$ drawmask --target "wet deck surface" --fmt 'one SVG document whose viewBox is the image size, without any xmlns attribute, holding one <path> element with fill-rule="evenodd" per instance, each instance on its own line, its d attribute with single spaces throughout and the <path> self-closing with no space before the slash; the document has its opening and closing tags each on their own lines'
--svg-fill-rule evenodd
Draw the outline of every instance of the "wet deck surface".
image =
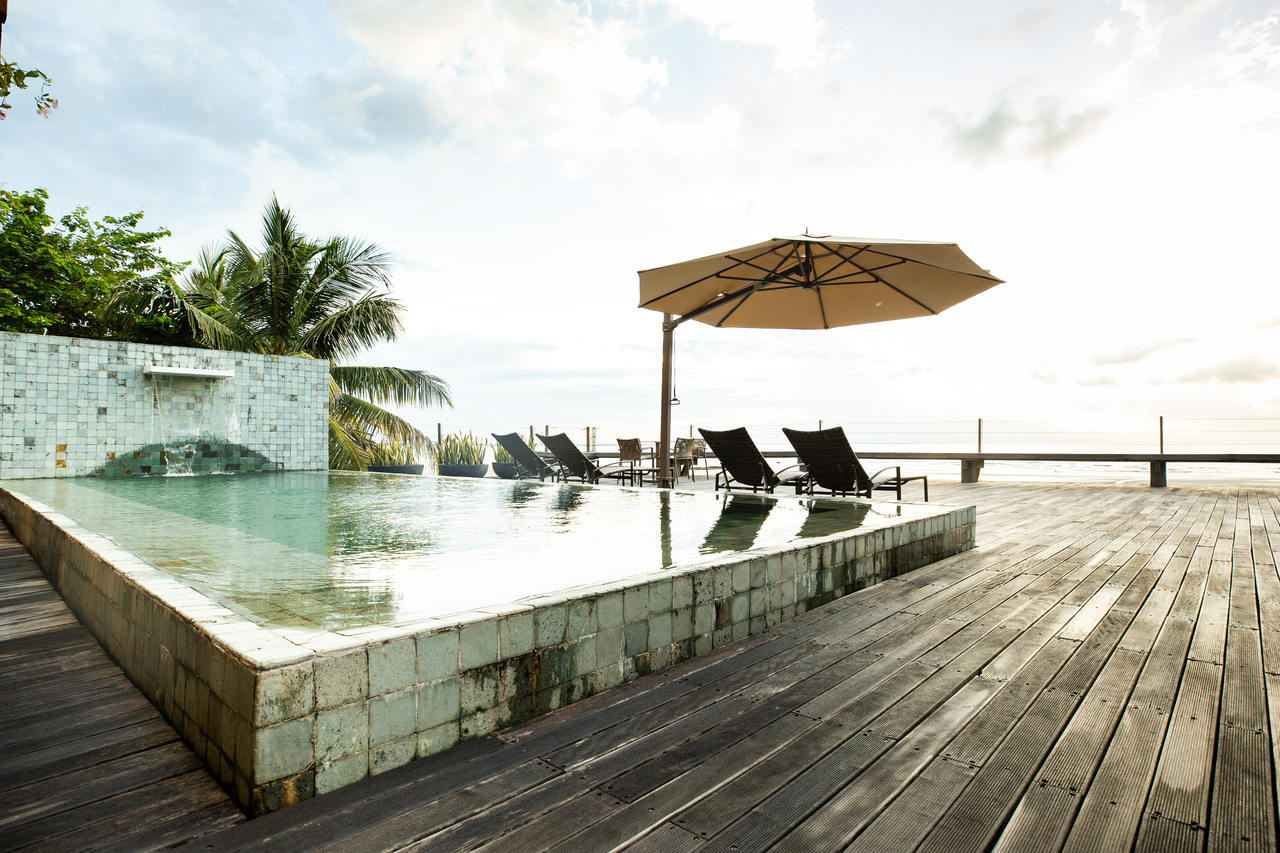
<svg viewBox="0 0 1280 853">
<path fill-rule="evenodd" d="M 767 632 L 541 718 L 256 820 L 205 834 L 185 849 L 497 850 L 653 851 L 858 850 L 1259 849 L 1276 848 L 1276 728 L 1280 723 L 1280 586 L 1273 553 L 1280 544 L 1280 490 L 930 484 L 935 502 L 978 504 L 978 548 L 832 603 Z M 5 632 L 3 737 L 12 744 L 9 698 L 63 680 L 69 664 L 45 662 L 42 676 L 12 666 Z M 44 766 L 10 748 L 0 753 L 6 765 Z M 3 821 L 16 813 L 7 794 Z"/>
<path fill-rule="evenodd" d="M 0 522 L 0 850 L 139 849 L 173 844 L 241 822 L 245 819 L 174 730 L 111 661 L 88 630 L 77 621 L 6 527 Z"/>
</svg>

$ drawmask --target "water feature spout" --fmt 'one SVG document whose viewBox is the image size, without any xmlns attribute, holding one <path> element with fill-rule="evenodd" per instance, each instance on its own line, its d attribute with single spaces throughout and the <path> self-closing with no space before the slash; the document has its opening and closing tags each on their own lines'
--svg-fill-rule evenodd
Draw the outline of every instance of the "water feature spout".
<svg viewBox="0 0 1280 853">
<path fill-rule="evenodd" d="M 150 425 L 152 444 L 161 448 L 158 463 L 146 473 L 162 473 L 166 476 L 187 476 L 210 470 L 209 464 L 201 461 L 204 455 L 221 456 L 229 444 L 240 442 L 240 430 L 235 384 L 220 381 L 234 377 L 234 370 L 176 367 L 152 364 L 143 366 L 142 374 L 150 379 L 153 389 Z"/>
</svg>

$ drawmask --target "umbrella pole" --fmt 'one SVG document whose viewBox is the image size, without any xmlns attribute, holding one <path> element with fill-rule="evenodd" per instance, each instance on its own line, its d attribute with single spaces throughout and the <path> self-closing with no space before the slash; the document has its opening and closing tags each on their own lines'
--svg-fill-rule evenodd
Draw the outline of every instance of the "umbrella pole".
<svg viewBox="0 0 1280 853">
<path fill-rule="evenodd" d="M 658 485 L 666 489 L 673 486 L 669 461 L 670 443 L 670 405 L 672 390 L 673 333 L 676 324 L 672 321 L 672 314 L 663 314 L 662 364 L 660 424 L 660 435 L 657 458 L 658 470 Z"/>
</svg>

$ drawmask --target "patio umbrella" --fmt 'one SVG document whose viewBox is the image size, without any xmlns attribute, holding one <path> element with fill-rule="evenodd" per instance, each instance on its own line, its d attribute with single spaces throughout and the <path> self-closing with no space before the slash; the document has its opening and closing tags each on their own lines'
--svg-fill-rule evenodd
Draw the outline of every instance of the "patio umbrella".
<svg viewBox="0 0 1280 853">
<path fill-rule="evenodd" d="M 692 260 L 639 272 L 640 307 L 663 312 L 663 364 L 659 467 L 660 485 L 670 485 L 669 468 L 671 373 L 674 328 L 690 319 L 723 328 L 822 329 L 936 314 L 1002 281 L 976 265 L 955 243 L 902 240 L 870 240 L 807 235 L 780 238 Z"/>
</svg>

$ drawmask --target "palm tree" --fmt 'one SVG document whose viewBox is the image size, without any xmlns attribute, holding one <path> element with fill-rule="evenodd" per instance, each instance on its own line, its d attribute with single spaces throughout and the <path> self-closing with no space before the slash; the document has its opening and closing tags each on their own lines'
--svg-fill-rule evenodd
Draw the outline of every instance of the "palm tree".
<svg viewBox="0 0 1280 853">
<path fill-rule="evenodd" d="M 358 470 L 367 465 L 373 448 L 383 441 L 404 445 L 418 452 L 430 452 L 432 443 L 425 434 L 381 406 L 388 404 L 452 405 L 447 384 L 432 373 L 395 367 L 373 367 L 336 364 L 377 343 L 394 340 L 402 330 L 399 318 L 403 306 L 387 294 L 389 258 L 378 246 L 340 235 L 316 242 L 300 232 L 292 214 L 273 197 L 263 213 L 262 250 L 256 251 L 231 230 L 223 247 L 206 250 L 173 296 L 181 301 L 198 338 L 211 347 L 232 350 L 330 360 L 329 456 L 331 468 Z"/>
</svg>

